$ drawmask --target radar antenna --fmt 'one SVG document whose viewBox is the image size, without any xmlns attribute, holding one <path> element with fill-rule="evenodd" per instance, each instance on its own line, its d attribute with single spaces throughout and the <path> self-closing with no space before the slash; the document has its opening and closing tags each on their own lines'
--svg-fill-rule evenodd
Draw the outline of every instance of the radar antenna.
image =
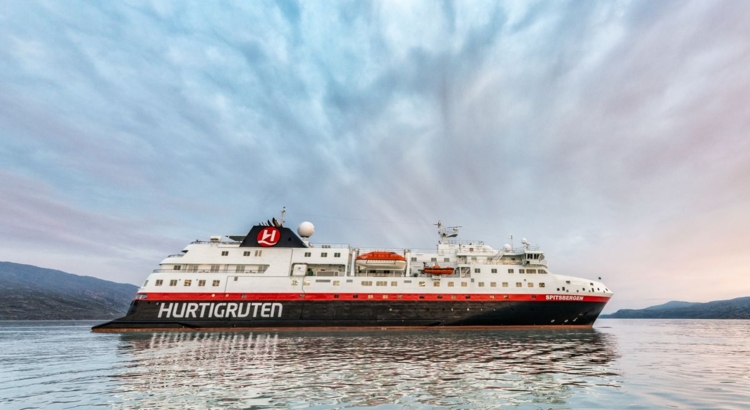
<svg viewBox="0 0 750 410">
<path fill-rule="evenodd" d="M 448 231 L 443 226 L 440 220 L 435 224 L 438 228 L 438 233 L 441 238 L 440 240 L 440 244 L 444 244 L 448 238 L 452 238 L 458 236 L 458 229 L 462 226 L 457 226 L 447 227 Z"/>
<path fill-rule="evenodd" d="M 279 222 L 279 227 L 283 227 L 283 226 L 285 222 L 285 218 L 286 208 L 285 205 L 282 209 Z"/>
</svg>

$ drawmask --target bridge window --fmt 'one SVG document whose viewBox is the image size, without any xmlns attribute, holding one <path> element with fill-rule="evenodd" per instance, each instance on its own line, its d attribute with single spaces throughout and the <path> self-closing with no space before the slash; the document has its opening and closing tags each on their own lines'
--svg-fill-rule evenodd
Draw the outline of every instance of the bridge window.
<svg viewBox="0 0 750 410">
<path fill-rule="evenodd" d="M 179 270 L 181 269 L 181 265 L 174 265 L 173 268 L 173 270 Z"/>
</svg>

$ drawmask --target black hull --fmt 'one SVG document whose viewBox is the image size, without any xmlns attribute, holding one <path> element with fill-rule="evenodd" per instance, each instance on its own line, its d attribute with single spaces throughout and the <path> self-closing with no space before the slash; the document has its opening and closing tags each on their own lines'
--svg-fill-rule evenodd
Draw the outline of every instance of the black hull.
<svg viewBox="0 0 750 410">
<path fill-rule="evenodd" d="M 116 332 L 170 330 L 220 330 L 266 328 L 369 328 L 440 327 L 591 327 L 607 302 L 557 301 L 530 302 L 506 301 L 338 301 L 298 301 L 230 302 L 182 301 L 176 302 L 133 301 L 127 316 L 93 327 L 94 332 Z"/>
</svg>

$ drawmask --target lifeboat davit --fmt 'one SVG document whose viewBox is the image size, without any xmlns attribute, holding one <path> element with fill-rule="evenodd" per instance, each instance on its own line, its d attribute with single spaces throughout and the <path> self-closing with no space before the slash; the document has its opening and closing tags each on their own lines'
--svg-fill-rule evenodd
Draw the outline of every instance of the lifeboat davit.
<svg viewBox="0 0 750 410">
<path fill-rule="evenodd" d="M 370 252 L 361 255 L 356 258 L 356 263 L 357 267 L 369 269 L 380 269 L 401 270 L 405 269 L 406 261 L 404 257 L 394 252 L 380 251 L 376 251 Z"/>
<path fill-rule="evenodd" d="M 425 274 L 438 275 L 449 275 L 454 273 L 454 268 L 446 267 L 441 267 L 438 265 L 434 265 L 431 267 L 424 266 L 423 270 Z"/>
</svg>

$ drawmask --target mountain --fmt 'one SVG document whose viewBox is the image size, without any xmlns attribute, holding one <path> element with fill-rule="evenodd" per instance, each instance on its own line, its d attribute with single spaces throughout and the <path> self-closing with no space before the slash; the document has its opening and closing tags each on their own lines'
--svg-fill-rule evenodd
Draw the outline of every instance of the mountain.
<svg viewBox="0 0 750 410">
<path fill-rule="evenodd" d="M 607 315 L 602 315 L 601 318 L 649 318 L 672 319 L 750 319 L 750 297 L 742 297 L 729 300 L 714 301 L 705 303 L 698 303 L 678 301 L 672 301 L 665 304 L 650 307 L 643 309 L 621 309 L 614 313 Z"/>
<path fill-rule="evenodd" d="M 134 285 L 117 283 L 86 276 L 80 276 L 56 270 L 8 262 L 0 262 L 0 320 L 59 320 L 110 319 L 124 315 L 138 288 Z"/>
<path fill-rule="evenodd" d="M 666 303 L 645 308 L 645 310 L 660 310 L 667 309 L 682 308 L 692 306 L 699 304 L 695 302 L 675 301 L 671 301 Z"/>
</svg>

